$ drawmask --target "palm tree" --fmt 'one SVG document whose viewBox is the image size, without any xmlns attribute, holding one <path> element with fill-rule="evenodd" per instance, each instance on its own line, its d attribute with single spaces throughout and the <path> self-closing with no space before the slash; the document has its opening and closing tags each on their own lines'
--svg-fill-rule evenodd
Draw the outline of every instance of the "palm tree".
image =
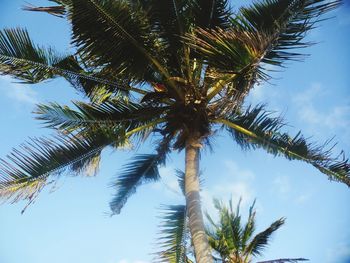
<svg viewBox="0 0 350 263">
<path fill-rule="evenodd" d="M 322 15 L 338 6 L 341 1 L 315 0 L 262 0 L 235 12 L 228 6 L 228 0 L 203 1 L 189 0 L 50 0 L 57 5 L 46 7 L 26 7 L 27 10 L 47 12 L 56 16 L 66 18 L 72 26 L 72 43 L 76 48 L 73 54 L 59 54 L 52 48 L 45 48 L 34 44 L 26 30 L 21 28 L 5 29 L 0 32 L 0 72 L 18 79 L 26 83 L 35 83 L 62 76 L 75 88 L 89 98 L 90 102 L 74 102 L 76 109 L 54 103 L 37 106 L 37 118 L 58 132 L 54 137 L 31 139 L 19 149 L 15 149 L 2 164 L 0 174 L 0 196 L 11 201 L 26 199 L 32 202 L 43 187 L 55 180 L 65 171 L 84 174 L 87 169 L 94 171 L 98 166 L 101 151 L 107 147 L 117 148 L 140 143 L 153 134 L 157 139 L 154 153 L 138 155 L 126 167 L 113 184 L 118 190 L 111 203 L 113 213 L 118 214 L 127 200 L 142 183 L 160 180 L 158 165 L 164 165 L 171 150 L 185 151 L 185 187 L 190 229 L 197 263 L 212 262 L 201 211 L 198 174 L 200 150 L 209 143 L 214 130 L 224 127 L 237 143 L 245 149 L 262 148 L 277 156 L 283 156 L 290 160 L 300 160 L 312 165 L 333 180 L 350 185 L 350 165 L 343 155 L 331 156 L 331 144 L 318 145 L 309 142 L 299 133 L 293 137 L 282 131 L 283 119 L 273 117 L 261 106 L 244 108 L 244 99 L 255 84 L 269 79 L 265 66 L 283 66 L 285 61 L 300 59 L 302 55 L 291 50 L 308 46 L 309 42 L 303 42 L 305 34 L 314 27 Z"/>
<path fill-rule="evenodd" d="M 254 209 L 255 201 L 250 207 L 247 222 L 243 225 L 240 210 L 240 200 L 234 212 L 231 199 L 228 207 L 218 200 L 214 198 L 214 205 L 218 212 L 219 217 L 216 223 L 207 212 L 206 214 L 209 224 L 206 228 L 206 232 L 208 236 L 209 244 L 212 249 L 213 258 L 218 262 L 237 263 L 251 263 L 252 259 L 262 255 L 263 249 L 267 247 L 273 233 L 277 230 L 285 223 L 285 219 L 281 218 L 272 223 L 269 227 L 255 235 L 256 221 L 256 212 Z M 172 263 L 191 262 L 191 251 L 190 234 L 188 228 L 188 219 L 186 205 L 171 205 L 164 207 L 163 220 L 160 226 L 160 236 L 159 240 L 160 246 L 160 251 L 156 252 L 157 262 L 170 262 Z M 283 258 L 273 260 L 257 262 L 258 263 L 280 262 L 280 263 L 308 261 L 307 259 L 301 258 Z"/>
<path fill-rule="evenodd" d="M 263 250 L 268 244 L 273 233 L 277 230 L 285 223 L 285 219 L 281 218 L 272 223 L 268 228 L 254 235 L 256 223 L 256 212 L 254 209 L 255 202 L 251 205 L 247 222 L 243 226 L 240 213 L 240 200 L 235 211 L 232 210 L 232 199 L 227 207 L 217 200 L 214 200 L 214 204 L 219 213 L 219 218 L 218 223 L 215 223 L 213 219 L 207 213 L 207 218 L 212 226 L 207 228 L 207 232 L 210 245 L 217 254 L 220 255 L 220 259 L 222 262 L 235 263 L 247 263 L 252 262 L 252 257 L 261 256 Z M 305 259 L 278 259 L 282 262 L 292 262 L 305 261 Z"/>
</svg>

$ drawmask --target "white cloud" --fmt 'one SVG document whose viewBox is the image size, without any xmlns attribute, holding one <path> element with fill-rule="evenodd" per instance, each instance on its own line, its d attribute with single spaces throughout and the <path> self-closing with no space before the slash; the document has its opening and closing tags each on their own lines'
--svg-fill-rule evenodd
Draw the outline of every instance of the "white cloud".
<svg viewBox="0 0 350 263">
<path fill-rule="evenodd" d="M 295 200 L 297 204 L 301 205 L 305 203 L 309 200 L 310 200 L 311 196 L 310 194 L 302 194 L 298 196 Z"/>
<path fill-rule="evenodd" d="M 273 181 L 274 188 L 274 192 L 277 190 L 279 194 L 283 195 L 284 196 L 288 194 L 290 192 L 291 188 L 290 180 L 288 176 L 277 176 Z"/>
<path fill-rule="evenodd" d="M 300 103 L 308 103 L 313 100 L 314 100 L 315 97 L 321 96 L 326 94 L 322 87 L 320 83 L 312 83 L 310 87 L 302 92 L 302 93 L 297 94 L 294 98 L 294 101 Z"/>
<path fill-rule="evenodd" d="M 247 181 L 254 180 L 255 176 L 252 172 L 248 170 L 244 170 L 240 168 L 237 164 L 231 160 L 226 160 L 225 162 L 224 160 L 224 165 L 225 165 L 229 173 L 229 175 L 231 178 L 233 174 L 234 178 Z"/>
<path fill-rule="evenodd" d="M 206 211 L 215 218 L 216 210 L 213 204 L 213 198 L 217 198 L 222 200 L 226 203 L 231 198 L 234 206 L 238 203 L 240 197 L 242 200 L 241 206 L 243 209 L 248 207 L 253 201 L 255 197 L 255 191 L 252 185 L 252 181 L 254 180 L 255 176 L 251 171 L 240 168 L 235 162 L 231 161 L 223 161 L 226 168 L 227 173 L 225 174 L 222 182 L 215 185 L 211 187 L 206 187 L 201 193 L 203 208 Z"/>
<path fill-rule="evenodd" d="M 254 105 L 264 103 L 268 101 L 272 102 L 271 101 L 272 98 L 276 99 L 280 94 L 279 94 L 277 89 L 273 86 L 268 84 L 262 84 L 258 85 L 255 85 L 253 89 L 249 92 L 249 96 L 247 100 L 247 102 L 252 104 Z M 271 106 L 275 106 L 277 105 L 273 105 Z M 269 106 L 271 107 L 270 103 Z"/>
<path fill-rule="evenodd" d="M 38 103 L 38 97 L 36 92 L 28 85 L 14 83 L 14 80 L 8 76 L 0 76 L 0 89 L 3 94 L 10 99 L 19 104 L 28 104 L 32 105 Z"/>
<path fill-rule="evenodd" d="M 325 131 L 332 134 L 341 134 L 342 138 L 346 138 L 350 137 L 350 106 L 349 102 L 343 103 L 342 104 L 327 108 L 326 106 L 328 93 L 319 83 L 313 83 L 311 87 L 300 94 L 293 99 L 298 109 L 297 113 L 299 117 L 303 122 L 307 124 L 309 130 L 315 135 L 323 135 Z"/>
<path fill-rule="evenodd" d="M 255 197 L 255 191 L 252 184 L 255 178 L 255 174 L 248 170 L 240 168 L 236 163 L 230 160 L 226 160 L 222 162 L 225 167 L 226 174 L 223 174 L 222 181 L 213 185 L 205 185 L 201 193 L 203 211 L 206 211 L 215 218 L 216 211 L 213 204 L 213 198 L 217 198 L 223 200 L 226 204 L 231 197 L 232 199 L 234 207 L 238 202 L 241 197 L 242 199 L 241 208 L 243 210 L 252 204 Z M 169 198 L 179 203 L 184 202 L 184 198 L 178 184 L 177 178 L 173 167 L 168 166 L 160 168 L 160 173 L 162 180 L 151 186 L 154 190 L 160 191 Z M 257 204 L 258 210 L 262 210 L 261 204 Z"/>
<path fill-rule="evenodd" d="M 183 195 L 178 183 L 178 181 L 175 170 L 173 167 L 169 166 L 165 167 L 161 167 L 159 170 L 160 176 L 161 176 L 161 180 L 151 186 L 154 189 L 160 191 L 166 195 L 170 198 L 175 199 L 179 199 L 183 200 Z"/>
</svg>

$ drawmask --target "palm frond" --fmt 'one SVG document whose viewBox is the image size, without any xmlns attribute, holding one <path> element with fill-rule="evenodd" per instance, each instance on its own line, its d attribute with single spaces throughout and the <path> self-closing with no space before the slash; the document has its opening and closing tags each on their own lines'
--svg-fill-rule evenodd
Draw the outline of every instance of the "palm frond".
<svg viewBox="0 0 350 263">
<path fill-rule="evenodd" d="M 268 80 L 269 76 L 266 71 L 264 65 L 269 64 L 280 66 L 287 60 L 296 60 L 300 59 L 301 54 L 295 53 L 292 49 L 307 47 L 310 43 L 302 42 L 307 32 L 314 27 L 320 16 L 338 6 L 340 1 L 336 0 L 330 2 L 326 0 L 263 0 L 265 1 L 255 3 L 250 8 L 242 8 L 236 18 L 232 20 L 232 26 L 227 29 L 215 28 L 217 29 L 197 29 L 192 33 L 188 33 L 183 37 L 183 41 L 190 46 L 196 55 L 204 59 L 209 66 L 215 68 L 216 74 L 221 73 L 230 74 L 236 81 L 231 80 L 235 87 L 239 86 L 240 91 L 246 94 L 257 80 Z"/>
<path fill-rule="evenodd" d="M 184 196 L 185 196 L 185 172 L 181 170 L 177 169 L 176 172 L 176 174 L 178 181 L 179 186 Z"/>
<path fill-rule="evenodd" d="M 71 0 L 69 11 L 73 28 L 73 43 L 78 46 L 78 51 L 84 60 L 92 65 L 107 65 L 114 72 L 118 74 L 123 73 L 123 76 L 132 80 L 138 81 L 147 79 L 147 76 L 155 73 L 155 71 L 162 75 L 165 79 L 169 79 L 170 75 L 158 59 L 157 52 L 158 49 L 154 39 L 146 13 L 137 3 L 131 3 L 127 1 L 117 1 L 107 0 L 103 1 L 83 0 Z M 176 86 L 172 86 L 176 91 Z"/>
<path fill-rule="evenodd" d="M 32 139 L 18 149 L 14 149 L 7 157 L 8 160 L 0 159 L 0 197 L 11 200 L 15 202 L 22 199 L 27 199 L 31 200 L 45 185 L 49 183 L 50 178 L 54 180 L 65 171 L 84 172 L 89 168 L 91 174 L 91 168 L 96 167 L 98 157 L 103 148 L 117 140 L 117 134 L 112 135 L 101 131 L 97 133 L 73 136 L 58 135 L 51 138 L 38 138 Z"/>
<path fill-rule="evenodd" d="M 255 230 L 256 212 L 254 209 L 255 204 L 255 200 L 252 205 L 251 205 L 249 209 L 249 213 L 247 221 L 242 231 L 242 250 L 244 250 L 245 249 Z"/>
<path fill-rule="evenodd" d="M 244 252 L 247 255 L 252 255 L 254 256 L 261 255 L 262 251 L 268 244 L 272 234 L 277 230 L 285 223 L 285 219 L 284 218 L 280 218 L 269 226 L 268 228 L 261 232 L 256 235 L 250 242 L 247 246 Z"/>
<path fill-rule="evenodd" d="M 294 137 L 280 131 L 284 124 L 283 119 L 270 117 L 270 113 L 265 111 L 264 107 L 260 105 L 254 108 L 248 108 L 244 113 L 234 113 L 226 118 L 216 121 L 224 124 L 237 143 L 244 148 L 264 148 L 270 153 L 276 156 L 283 156 L 290 160 L 300 160 L 309 163 L 328 176 L 330 180 L 342 182 L 350 187 L 350 165 L 348 159 L 346 159 L 343 152 L 337 157 L 331 157 L 331 151 L 333 147 L 329 147 L 329 141 L 322 146 L 311 143 L 302 136 L 300 132 Z"/>
<path fill-rule="evenodd" d="M 106 100 L 102 103 L 96 103 L 74 102 L 74 104 L 79 110 L 74 110 L 67 106 L 62 106 L 56 103 L 44 104 L 39 104 L 35 112 L 37 115 L 37 119 L 42 121 L 47 127 L 62 130 L 73 130 L 84 127 L 105 125 L 110 126 L 115 126 L 123 124 L 126 130 L 135 128 L 145 123 L 145 122 L 159 118 L 166 108 L 157 107 L 157 108 L 147 105 L 138 104 L 122 99 L 115 98 Z"/>
<path fill-rule="evenodd" d="M 144 183 L 159 180 L 160 178 L 158 167 L 160 160 L 162 160 L 163 156 L 156 154 L 144 154 L 140 155 L 136 155 L 131 162 L 124 166 L 122 173 L 117 177 L 115 181 L 112 185 L 112 187 L 117 189 L 117 192 L 110 203 L 110 206 L 113 214 L 119 214 L 122 208 L 126 202 L 129 197 L 136 192 L 137 187 Z"/>
<path fill-rule="evenodd" d="M 197 28 L 194 34 L 188 34 L 182 39 L 193 49 L 195 53 L 202 57 L 207 61 L 208 65 L 224 73 L 237 74 L 248 68 L 251 64 L 257 60 L 257 55 L 259 51 L 263 38 L 262 36 L 247 33 L 243 31 L 225 30 L 219 28 L 217 29 L 205 29 Z"/>
<path fill-rule="evenodd" d="M 195 22 L 194 23 L 196 27 L 205 28 L 226 28 L 230 26 L 230 18 L 232 14 L 231 10 L 229 6 L 229 0 L 196 0 L 194 1 L 189 1 L 190 3 Z"/>
<path fill-rule="evenodd" d="M 214 199 L 214 205 L 217 210 L 219 214 L 219 220 L 216 224 L 209 214 L 206 214 L 207 219 L 211 224 L 211 228 L 206 228 L 209 243 L 214 250 L 222 257 L 222 261 L 226 258 L 230 258 L 231 253 L 238 257 L 241 250 L 242 244 L 242 234 L 243 232 L 241 222 L 241 216 L 239 211 L 240 203 L 239 201 L 235 212 L 233 212 L 232 207 L 232 200 L 229 207 L 225 206 L 220 200 Z"/>
<path fill-rule="evenodd" d="M 28 33 L 25 29 L 17 28 L 12 29 L 5 29 L 0 32 L 0 70 L 1 74 L 10 75 L 28 83 L 36 83 L 54 77 L 54 74 L 49 70 L 40 70 L 36 67 L 31 67 L 29 63 L 16 63 L 20 59 L 26 60 L 45 65 L 52 66 L 63 61 L 66 57 L 58 55 L 52 48 L 42 48 L 35 45 L 30 38 Z"/>
<path fill-rule="evenodd" d="M 160 226 L 160 238 L 158 239 L 158 243 L 161 250 L 156 253 L 157 257 L 156 262 L 184 263 L 187 263 L 186 246 L 186 241 L 188 238 L 189 232 L 187 226 L 187 222 L 186 205 L 170 205 L 164 207 L 164 212 L 162 216 L 162 222 Z"/>
<path fill-rule="evenodd" d="M 188 1 L 178 0 L 149 0 L 145 1 L 139 1 L 141 4 L 143 9 L 148 13 L 149 21 L 152 31 L 157 37 L 156 43 L 160 47 L 158 52 L 164 59 L 163 63 L 167 66 L 169 73 L 174 76 L 180 76 L 184 74 L 183 67 L 186 63 L 185 60 L 189 59 L 185 52 L 184 47 L 180 40 L 181 35 L 189 29 L 189 21 L 190 17 L 188 11 Z"/>
<path fill-rule="evenodd" d="M 265 44 L 264 52 L 262 53 L 261 62 L 268 64 L 280 66 L 287 60 L 295 60 L 300 58 L 304 55 L 296 53 L 292 49 L 308 47 L 311 43 L 303 41 L 307 33 L 314 28 L 316 23 L 320 20 L 320 16 L 336 8 L 342 2 L 338 0 L 331 1 L 325 0 L 263 0 L 252 4 L 251 6 L 241 8 L 236 17 L 232 20 L 233 26 L 255 34 L 263 34 L 268 41 Z"/>
<path fill-rule="evenodd" d="M 29 4 L 23 6 L 22 9 L 26 11 L 43 12 L 45 12 L 54 16 L 63 18 L 66 13 L 66 10 L 64 4 L 65 2 L 69 2 L 67 1 L 56 1 L 54 0 L 50 2 L 54 2 L 58 4 L 59 5 L 51 6 L 46 6 L 44 7 L 40 6 L 40 7 Z"/>
<path fill-rule="evenodd" d="M 134 91 L 145 95 L 143 91 L 129 86 L 125 81 L 112 81 L 105 77 L 104 72 L 90 73 L 85 71 L 80 65 L 76 57 L 69 55 L 64 56 L 60 55 L 51 48 L 44 48 L 35 45 L 28 34 L 27 30 L 19 28 L 13 29 L 5 29 L 0 32 L 0 74 L 9 75 L 22 81 L 22 82 L 31 84 L 40 82 L 60 76 L 64 78 L 71 83 L 74 87 L 88 95 L 92 94 L 96 88 L 96 84 L 102 84 L 110 90 Z"/>
</svg>

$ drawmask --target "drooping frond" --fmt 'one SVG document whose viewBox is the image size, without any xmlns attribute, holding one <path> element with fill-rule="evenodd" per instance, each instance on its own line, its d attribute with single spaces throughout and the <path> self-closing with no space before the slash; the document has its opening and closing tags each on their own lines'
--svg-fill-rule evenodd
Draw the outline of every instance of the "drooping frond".
<svg viewBox="0 0 350 263">
<path fill-rule="evenodd" d="M 228 104 L 230 100 L 244 97 L 258 80 L 268 80 L 269 76 L 263 65 L 269 64 L 280 66 L 287 60 L 299 60 L 301 55 L 292 50 L 294 49 L 308 46 L 311 44 L 303 41 L 305 35 L 314 25 L 320 16 L 338 6 L 341 1 L 313 0 L 265 0 L 261 2 L 257 2 L 250 7 L 241 9 L 236 18 L 232 18 L 232 26 L 227 29 L 218 28 L 210 29 L 196 28 L 193 33 L 187 33 L 182 40 L 190 47 L 197 58 L 204 59 L 209 66 L 207 77 L 216 78 L 220 81 L 224 80 L 225 84 L 218 86 L 218 91 L 226 89 L 223 100 L 223 104 Z"/>
<path fill-rule="evenodd" d="M 140 155 L 136 155 L 131 162 L 125 165 L 121 173 L 112 184 L 113 187 L 116 188 L 117 192 L 110 203 L 110 206 L 113 214 L 119 214 L 122 208 L 126 202 L 129 197 L 136 192 L 137 187 L 144 183 L 159 180 L 160 178 L 158 167 L 160 160 L 162 160 L 163 156 L 156 154 L 144 154 Z"/>
<path fill-rule="evenodd" d="M 297 263 L 303 261 L 309 261 L 308 259 L 302 258 L 282 258 L 280 259 L 271 260 L 265 261 L 260 261 L 256 263 Z"/>
<path fill-rule="evenodd" d="M 156 253 L 157 257 L 156 262 L 183 263 L 188 263 L 188 259 L 186 253 L 186 241 L 188 238 L 189 232 L 187 227 L 187 223 L 186 206 L 182 205 L 171 205 L 164 207 L 164 212 L 162 216 L 162 222 L 160 226 L 160 237 L 158 240 L 159 247 L 161 250 Z"/>
<path fill-rule="evenodd" d="M 65 78 L 69 82 L 77 89 L 88 95 L 93 94 L 99 84 L 108 89 L 114 91 L 122 90 L 123 91 L 133 91 L 144 94 L 144 92 L 136 88 L 130 87 L 128 82 L 115 80 L 111 81 L 109 78 L 105 78 L 105 73 L 101 72 L 93 73 L 86 72 L 80 65 L 76 57 L 70 55 L 64 56 L 58 55 L 58 53 L 51 48 L 45 48 L 35 45 L 29 36 L 28 32 L 25 29 L 17 28 L 15 29 L 6 29 L 0 32 L 0 74 L 9 75 L 18 79 L 26 83 L 37 83 L 60 76 Z"/>
<path fill-rule="evenodd" d="M 339 0 L 330 1 L 326 0 L 263 0 L 258 2 L 254 2 L 251 6 L 241 8 L 236 17 L 232 22 L 234 26 L 248 32 L 256 34 L 263 34 L 267 40 L 264 52 L 261 57 L 261 62 L 274 65 L 281 65 L 287 60 L 292 60 L 300 58 L 301 54 L 291 51 L 292 49 L 306 47 L 311 44 L 307 42 L 303 42 L 307 32 L 314 28 L 316 23 L 320 20 L 320 16 L 336 8 L 342 2 Z"/>
<path fill-rule="evenodd" d="M 214 121 L 224 124 L 235 140 L 240 145 L 244 148 L 264 148 L 270 153 L 276 156 L 283 156 L 290 160 L 300 160 L 309 163 L 328 176 L 330 180 L 341 181 L 350 187 L 350 165 L 348 159 L 346 159 L 343 152 L 337 157 L 332 157 L 331 154 L 332 147 L 328 147 L 329 142 L 326 142 L 322 147 L 309 142 L 300 132 L 293 137 L 282 131 L 283 123 L 283 119 L 270 117 L 268 111 L 267 113 L 261 105 L 254 108 L 249 108 L 241 114 L 235 113 L 225 118 Z"/>
<path fill-rule="evenodd" d="M 3 74 L 10 75 L 28 83 L 36 83 L 53 77 L 54 75 L 51 70 L 38 69 L 38 67 L 32 66 L 28 63 L 19 63 L 18 59 L 22 59 L 49 66 L 53 66 L 63 61 L 67 57 L 60 56 L 51 48 L 42 48 L 35 45 L 30 38 L 28 32 L 24 29 L 16 28 L 14 29 L 5 29 L 0 32 L 0 73 Z"/>
<path fill-rule="evenodd" d="M 176 174 L 178 181 L 179 186 L 184 196 L 185 196 L 185 172 L 181 170 L 177 169 L 176 172 Z"/>
<path fill-rule="evenodd" d="M 280 218 L 269 226 L 268 228 L 254 236 L 254 237 L 249 243 L 243 252 L 246 255 L 252 255 L 254 256 L 261 255 L 263 249 L 266 248 L 273 233 L 277 230 L 284 224 L 285 220 L 284 218 Z"/>
<path fill-rule="evenodd" d="M 90 173 L 94 173 L 91 169 L 96 166 L 97 159 L 103 148 L 117 140 L 117 134 L 112 135 L 105 132 L 98 132 L 98 133 L 82 136 L 83 135 L 72 136 L 58 135 L 53 138 L 44 138 L 32 139 L 18 149 L 14 149 L 5 159 L 0 159 L 0 197 L 7 199 L 12 199 L 13 202 L 23 199 L 27 199 L 31 200 L 47 183 L 48 185 L 50 179 L 55 180 L 63 172 L 67 170 L 78 172 L 84 172 L 90 168 Z"/>
<path fill-rule="evenodd" d="M 62 106 L 56 103 L 44 104 L 40 104 L 35 112 L 38 116 L 36 118 L 44 122 L 47 127 L 63 130 L 67 129 L 70 130 L 79 128 L 83 128 L 91 126 L 101 126 L 99 125 L 116 126 L 122 124 L 126 130 L 132 129 L 145 123 L 145 122 L 159 118 L 166 108 L 157 107 L 157 108 L 147 105 L 138 104 L 122 99 L 123 98 L 118 99 L 109 99 L 101 103 L 94 103 L 76 102 L 74 103 L 78 110 L 74 110 L 67 106 Z"/>
</svg>

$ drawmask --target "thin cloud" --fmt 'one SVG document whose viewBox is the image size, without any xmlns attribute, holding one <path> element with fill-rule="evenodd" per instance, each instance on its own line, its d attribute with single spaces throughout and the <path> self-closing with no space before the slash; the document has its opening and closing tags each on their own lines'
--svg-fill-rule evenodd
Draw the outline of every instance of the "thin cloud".
<svg viewBox="0 0 350 263">
<path fill-rule="evenodd" d="M 7 76 L 0 76 L 0 89 L 5 96 L 11 100 L 18 104 L 25 105 L 33 105 L 38 103 L 38 97 L 37 92 L 36 92 L 28 85 L 23 84 L 15 83 L 13 79 Z"/>
<path fill-rule="evenodd" d="M 289 193 L 291 189 L 291 185 L 290 180 L 288 176 L 277 176 L 273 181 L 274 189 L 273 189 L 275 193 L 276 189 L 277 191 L 280 195 L 285 196 Z"/>
<path fill-rule="evenodd" d="M 222 200 L 226 203 L 230 199 L 232 199 L 233 205 L 237 204 L 240 198 L 242 198 L 241 208 L 244 209 L 251 205 L 255 197 L 255 190 L 253 186 L 253 182 L 255 178 L 254 173 L 248 170 L 242 168 L 236 163 L 230 160 L 223 161 L 223 163 L 226 168 L 226 174 L 224 174 L 221 182 L 210 187 L 205 187 L 201 194 L 202 199 L 203 209 L 215 218 L 216 212 L 217 212 L 213 204 L 213 198 L 217 198 Z"/>
<path fill-rule="evenodd" d="M 311 196 L 310 194 L 300 194 L 295 200 L 296 203 L 300 205 L 304 204 L 310 200 Z"/>
<path fill-rule="evenodd" d="M 327 109 L 321 101 L 327 102 L 327 96 L 329 95 L 319 82 L 311 85 L 311 87 L 302 93 L 295 97 L 293 101 L 298 109 L 297 113 L 301 121 L 305 123 L 310 131 L 314 134 L 318 135 L 322 135 L 321 132 L 326 130 L 334 134 L 338 134 L 342 135 L 342 139 L 350 137 L 350 105 L 348 101 L 345 104 L 344 102 L 332 107 Z"/>
<path fill-rule="evenodd" d="M 167 197 L 177 201 L 183 201 L 184 199 L 183 195 L 178 183 L 178 179 L 176 175 L 176 172 L 174 168 L 170 166 L 165 166 L 167 167 L 161 167 L 159 170 L 161 180 L 156 183 L 152 184 L 153 185 L 151 187 L 155 190 L 159 191 L 163 194 L 167 196 Z"/>
</svg>

